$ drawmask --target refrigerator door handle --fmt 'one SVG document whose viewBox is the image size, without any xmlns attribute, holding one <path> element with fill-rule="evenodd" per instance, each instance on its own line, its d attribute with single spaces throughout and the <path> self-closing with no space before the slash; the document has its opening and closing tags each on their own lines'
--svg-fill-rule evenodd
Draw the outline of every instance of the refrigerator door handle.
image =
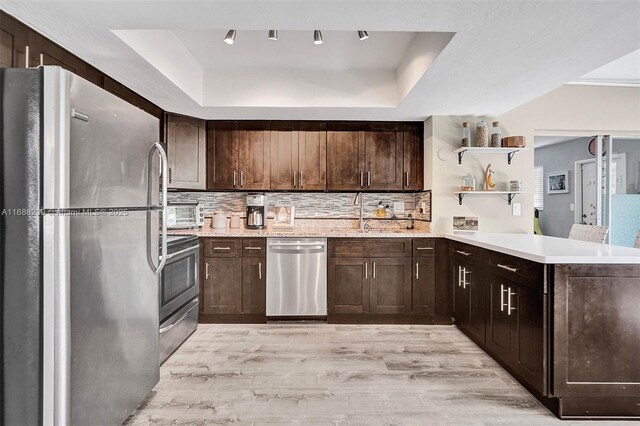
<svg viewBox="0 0 640 426">
<path fill-rule="evenodd" d="M 167 175 L 168 169 L 168 161 L 166 152 L 160 142 L 155 142 L 152 147 L 149 153 L 148 160 L 148 205 L 151 206 L 152 194 L 153 189 L 152 186 L 153 179 L 152 172 L 152 164 L 154 156 L 154 152 L 157 150 L 160 156 L 161 162 L 161 173 L 162 185 L 161 206 L 160 204 L 162 219 L 161 252 L 158 266 L 155 267 L 151 250 L 152 246 L 151 241 L 152 232 L 150 220 L 151 212 L 149 211 L 147 215 L 149 237 L 147 243 L 148 257 L 151 268 L 156 275 L 160 274 L 166 263 L 167 259 L 167 191 L 168 179 Z"/>
</svg>

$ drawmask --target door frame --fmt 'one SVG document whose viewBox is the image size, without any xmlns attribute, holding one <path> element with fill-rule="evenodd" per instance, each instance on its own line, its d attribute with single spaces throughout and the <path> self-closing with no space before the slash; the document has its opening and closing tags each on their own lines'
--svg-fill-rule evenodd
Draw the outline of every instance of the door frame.
<svg viewBox="0 0 640 426">
<path fill-rule="evenodd" d="M 581 170 L 583 165 L 591 163 L 597 163 L 597 158 L 590 158 L 592 159 L 587 159 L 575 161 L 574 168 L 574 174 L 575 178 L 573 179 L 574 185 L 574 224 L 582 223 L 582 207 L 581 209 L 583 198 L 582 189 L 582 184 L 583 182 Z M 612 161 L 616 159 L 623 159 L 626 164 L 626 153 L 615 153 L 607 158 L 611 158 Z M 608 178 L 606 182 L 610 182 Z M 600 180 L 602 180 L 602 176 Z"/>
</svg>

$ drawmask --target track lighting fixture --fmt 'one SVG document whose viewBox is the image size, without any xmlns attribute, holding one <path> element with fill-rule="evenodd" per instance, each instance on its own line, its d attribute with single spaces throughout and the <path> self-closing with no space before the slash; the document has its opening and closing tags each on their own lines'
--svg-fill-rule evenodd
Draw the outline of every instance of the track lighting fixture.
<svg viewBox="0 0 640 426">
<path fill-rule="evenodd" d="M 363 30 L 359 30 L 358 33 L 359 40 L 365 40 L 369 38 L 368 32 Z"/>
<path fill-rule="evenodd" d="M 278 40 L 278 35 L 277 30 L 269 30 L 268 33 L 268 39 L 271 40 Z"/>
<path fill-rule="evenodd" d="M 231 45 L 234 43 L 236 36 L 236 30 L 229 30 L 224 40 L 225 43 Z"/>
<path fill-rule="evenodd" d="M 314 44 L 319 45 L 323 43 L 323 41 L 322 34 L 320 30 L 314 30 Z"/>
</svg>

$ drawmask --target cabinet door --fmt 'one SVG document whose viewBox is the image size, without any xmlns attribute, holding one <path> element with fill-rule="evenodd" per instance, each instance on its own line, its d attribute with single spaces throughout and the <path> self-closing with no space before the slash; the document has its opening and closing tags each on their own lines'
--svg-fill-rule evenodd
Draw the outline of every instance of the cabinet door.
<svg viewBox="0 0 640 426">
<path fill-rule="evenodd" d="M 424 190 L 424 132 L 423 123 L 405 123 L 403 130 L 403 190 Z"/>
<path fill-rule="evenodd" d="M 370 309 L 370 282 L 369 277 L 370 273 L 368 260 L 363 258 L 331 258 L 328 263 L 328 314 L 356 314 L 369 313 Z"/>
<path fill-rule="evenodd" d="M 412 311 L 416 314 L 424 314 L 435 315 L 435 256 L 430 257 L 413 258 L 412 281 Z"/>
<path fill-rule="evenodd" d="M 206 161 L 205 156 L 206 146 L 205 121 L 182 116 L 168 115 L 166 129 L 166 139 L 169 168 L 169 188 L 200 189 L 206 189 Z"/>
<path fill-rule="evenodd" d="M 452 288 L 452 315 L 458 324 L 465 326 L 468 322 L 469 301 L 467 292 L 464 283 L 466 271 L 465 265 L 455 260 L 452 263 L 452 273 L 453 279 Z"/>
<path fill-rule="evenodd" d="M 269 122 L 239 122 L 237 131 L 238 151 L 239 156 L 238 158 L 239 174 L 238 179 L 239 189 L 248 190 L 270 190 L 270 145 Z"/>
<path fill-rule="evenodd" d="M 368 125 L 368 129 L 365 134 L 365 142 L 366 174 L 365 181 L 367 189 L 378 190 L 402 190 L 402 155 L 403 150 L 402 141 L 402 123 L 377 123 Z"/>
<path fill-rule="evenodd" d="M 242 292 L 243 288 L 242 273 L 242 258 L 226 258 L 222 257 L 216 258 L 211 257 L 204 258 L 203 273 L 204 278 L 201 290 L 202 304 L 202 314 L 242 314 L 243 304 Z"/>
<path fill-rule="evenodd" d="M 84 77 L 86 63 L 77 57 L 36 33 L 31 31 L 29 38 L 30 55 L 30 66 L 34 67 L 40 65 L 52 65 L 59 66 L 80 76 Z"/>
<path fill-rule="evenodd" d="M 365 183 L 365 171 L 364 130 L 362 126 L 356 123 L 328 123 L 327 128 L 327 189 L 332 190 L 358 190 L 363 188 Z"/>
<path fill-rule="evenodd" d="M 236 137 L 236 123 L 228 121 L 220 122 L 208 122 L 207 135 L 207 189 L 215 190 L 220 189 L 234 189 L 239 187 L 238 182 L 239 175 L 238 164 L 238 145 Z"/>
<path fill-rule="evenodd" d="M 29 32 L 27 27 L 0 11 L 0 68 L 18 67 L 23 68 L 27 66 L 26 59 L 26 52 L 29 41 Z M 28 66 L 34 66 L 38 64 L 34 63 Z"/>
<path fill-rule="evenodd" d="M 242 312 L 245 314 L 265 314 L 266 310 L 266 287 L 265 283 L 266 277 L 266 259 L 263 257 L 246 257 L 242 259 Z"/>
<path fill-rule="evenodd" d="M 290 190 L 299 188 L 298 163 L 298 127 L 296 123 L 292 122 L 273 122 L 271 125 L 270 135 L 271 155 L 271 170 L 270 189 Z"/>
<path fill-rule="evenodd" d="M 512 290 L 512 299 L 511 304 L 516 308 L 511 313 L 511 364 L 521 378 L 525 380 L 541 393 L 545 394 L 544 376 L 544 294 L 524 286 L 518 286 L 516 290 Z"/>
<path fill-rule="evenodd" d="M 467 265 L 466 270 L 466 282 L 462 284 L 467 293 L 468 301 L 468 317 L 467 330 L 479 341 L 483 343 L 485 342 L 486 321 L 485 314 L 486 309 L 485 304 L 484 283 L 481 272 L 482 270 L 477 266 L 471 265 Z"/>
<path fill-rule="evenodd" d="M 371 266 L 371 275 L 370 286 L 371 300 L 370 304 L 371 308 L 371 313 L 382 314 L 399 314 L 410 313 L 411 309 L 411 259 L 405 258 L 378 258 L 370 260 Z"/>
<path fill-rule="evenodd" d="M 510 319 L 509 304 L 508 303 L 509 295 L 515 291 L 516 285 L 513 283 L 495 274 L 487 274 L 487 278 L 489 297 L 487 303 L 488 308 L 486 338 L 486 345 L 497 357 L 506 362 L 510 361 L 510 348 L 511 340 Z M 513 304 L 513 296 L 511 298 Z"/>
<path fill-rule="evenodd" d="M 322 190 L 326 189 L 327 136 L 325 123 L 315 122 L 303 122 L 299 124 L 298 141 L 298 188 L 302 190 Z"/>
</svg>

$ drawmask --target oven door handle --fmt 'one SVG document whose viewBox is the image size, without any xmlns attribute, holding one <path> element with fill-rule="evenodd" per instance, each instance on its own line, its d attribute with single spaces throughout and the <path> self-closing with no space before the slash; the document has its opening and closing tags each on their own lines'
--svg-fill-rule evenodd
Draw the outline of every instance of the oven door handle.
<svg viewBox="0 0 640 426">
<path fill-rule="evenodd" d="M 195 246 L 186 248 L 177 252 L 173 253 L 167 255 L 167 262 L 175 257 L 176 257 L 180 256 L 184 254 L 192 251 L 197 252 L 199 246 Z"/>
</svg>

